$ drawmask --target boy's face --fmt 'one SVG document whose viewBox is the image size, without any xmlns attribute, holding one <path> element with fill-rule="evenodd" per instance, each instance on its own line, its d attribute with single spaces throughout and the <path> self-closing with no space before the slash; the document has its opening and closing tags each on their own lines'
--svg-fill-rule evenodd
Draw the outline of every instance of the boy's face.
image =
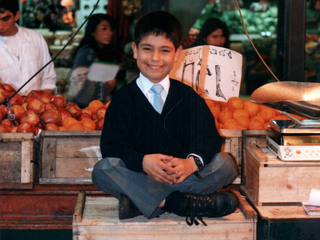
<svg viewBox="0 0 320 240">
<path fill-rule="evenodd" d="M 158 83 L 166 77 L 172 68 L 175 62 L 177 62 L 182 50 L 181 45 L 175 52 L 175 48 L 172 42 L 163 35 L 156 36 L 152 34 L 150 34 L 140 40 L 138 47 L 135 43 L 132 43 L 132 47 L 134 55 L 133 56 L 137 61 L 137 65 L 143 75 L 147 78 L 154 83 Z"/>
<path fill-rule="evenodd" d="M 19 18 L 20 15 L 19 10 L 15 15 L 11 12 L 7 10 L 3 11 L 5 12 L 0 12 L 0 36 L 12 36 L 16 34 L 17 32 L 17 26 L 16 28 L 15 23 Z"/>
</svg>

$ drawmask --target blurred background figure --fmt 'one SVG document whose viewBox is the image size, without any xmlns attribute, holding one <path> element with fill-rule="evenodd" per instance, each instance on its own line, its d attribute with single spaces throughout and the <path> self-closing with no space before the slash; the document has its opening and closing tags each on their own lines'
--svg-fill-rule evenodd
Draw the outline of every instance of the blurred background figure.
<svg viewBox="0 0 320 240">
<path fill-rule="evenodd" d="M 119 64 L 122 62 L 120 48 L 115 45 L 113 41 L 114 37 L 115 25 L 114 19 L 106 14 L 93 14 L 90 18 L 86 26 L 84 38 L 82 39 L 73 56 L 73 63 L 69 89 L 67 96 L 70 100 L 76 102 L 79 106 L 83 107 L 88 105 L 90 101 L 97 99 L 103 102 L 110 100 L 113 91 L 114 91 L 117 84 L 117 80 L 122 81 L 125 75 L 123 71 L 119 71 L 115 79 L 105 79 L 105 82 L 95 82 L 87 78 L 91 64 L 95 61 L 100 61 Z"/>
<path fill-rule="evenodd" d="M 208 18 L 204 23 L 193 45 L 194 46 L 206 45 L 210 45 L 222 47 L 229 48 L 230 43 L 229 40 L 229 34 L 230 36 L 229 30 L 227 26 L 224 22 L 217 18 Z"/>
<path fill-rule="evenodd" d="M 40 6 L 38 7 L 37 7 L 35 11 L 35 15 L 34 28 L 47 28 L 51 31 L 55 31 L 57 30 L 57 26 L 55 25 L 50 17 L 50 12 L 45 8 L 47 7 Z"/>
</svg>

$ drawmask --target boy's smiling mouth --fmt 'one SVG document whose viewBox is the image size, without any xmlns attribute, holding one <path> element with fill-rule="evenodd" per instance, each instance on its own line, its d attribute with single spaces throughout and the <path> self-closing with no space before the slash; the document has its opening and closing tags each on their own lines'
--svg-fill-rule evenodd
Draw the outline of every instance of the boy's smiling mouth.
<svg viewBox="0 0 320 240">
<path fill-rule="evenodd" d="M 157 65 L 149 65 L 149 67 L 153 70 L 157 70 L 161 68 L 161 66 Z"/>
</svg>

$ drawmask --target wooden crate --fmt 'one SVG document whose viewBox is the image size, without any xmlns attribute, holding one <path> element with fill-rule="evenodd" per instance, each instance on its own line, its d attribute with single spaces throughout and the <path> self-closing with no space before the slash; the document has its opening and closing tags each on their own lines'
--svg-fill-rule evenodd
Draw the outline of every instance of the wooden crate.
<svg viewBox="0 0 320 240">
<path fill-rule="evenodd" d="M 246 165 L 246 161 L 244 161 L 246 158 L 247 151 L 247 147 L 246 146 L 250 144 L 253 144 L 261 148 L 265 148 L 267 146 L 266 144 L 266 140 L 267 130 L 261 129 L 256 129 L 254 130 L 243 130 L 242 134 L 242 153 L 241 172 L 241 182 L 243 184 L 245 184 L 246 180 L 246 174 L 245 176 L 246 169 L 245 171 Z"/>
<path fill-rule="evenodd" d="M 30 189 L 33 187 L 34 179 L 34 149 L 35 145 L 34 140 L 34 135 L 31 133 L 0 133 L 0 189 Z"/>
<path fill-rule="evenodd" d="M 268 148 L 260 148 L 254 144 L 249 144 L 246 146 L 247 152 L 245 161 L 246 167 L 246 182 L 242 189 L 253 203 L 257 205 L 264 205 L 272 203 L 287 203 L 304 202 L 308 201 L 310 195 L 311 189 L 320 189 L 320 162 L 287 162 L 279 160 Z"/>
<path fill-rule="evenodd" d="M 220 134 L 223 138 L 223 142 L 221 150 L 223 152 L 227 152 L 231 154 L 235 159 L 237 163 L 240 167 L 241 163 L 242 155 L 242 130 L 230 129 L 220 129 L 219 132 Z"/>
<path fill-rule="evenodd" d="M 112 197 L 86 197 L 84 192 L 80 192 L 73 217 L 73 240 L 126 239 L 137 239 L 141 240 L 146 239 L 181 239 L 185 240 L 192 239 L 247 239 L 256 239 L 256 233 L 257 217 L 256 213 L 243 196 L 236 192 L 235 193 L 239 201 L 239 209 L 234 213 L 221 218 L 203 218 L 208 226 L 201 225 L 197 226 L 188 226 L 185 221 L 185 217 L 180 217 L 173 214 L 166 213 L 157 218 L 149 220 L 142 216 L 120 221 L 118 217 L 118 200 Z"/>
<path fill-rule="evenodd" d="M 41 161 L 39 183 L 42 184 L 92 184 L 91 177 L 93 166 L 102 158 L 100 148 L 100 139 L 101 131 L 42 131 L 40 138 L 40 157 Z"/>
<path fill-rule="evenodd" d="M 238 170 L 239 174 L 233 183 L 236 184 L 240 184 L 241 182 L 241 175 L 242 169 L 241 171 L 242 153 L 242 130 L 230 129 L 220 129 L 219 132 L 220 134 L 223 138 L 223 142 L 221 150 L 223 152 L 227 152 L 231 154 L 234 158 L 238 167 Z"/>
</svg>

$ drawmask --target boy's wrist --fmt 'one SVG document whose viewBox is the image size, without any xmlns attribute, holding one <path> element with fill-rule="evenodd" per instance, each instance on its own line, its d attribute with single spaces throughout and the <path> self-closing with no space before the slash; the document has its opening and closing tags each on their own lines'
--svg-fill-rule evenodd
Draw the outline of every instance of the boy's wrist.
<svg viewBox="0 0 320 240">
<path fill-rule="evenodd" d="M 187 158 L 192 157 L 197 168 L 196 171 L 201 171 L 203 169 L 204 165 L 204 163 L 202 159 L 199 155 L 195 154 L 191 153 L 193 154 L 189 154 Z"/>
</svg>

